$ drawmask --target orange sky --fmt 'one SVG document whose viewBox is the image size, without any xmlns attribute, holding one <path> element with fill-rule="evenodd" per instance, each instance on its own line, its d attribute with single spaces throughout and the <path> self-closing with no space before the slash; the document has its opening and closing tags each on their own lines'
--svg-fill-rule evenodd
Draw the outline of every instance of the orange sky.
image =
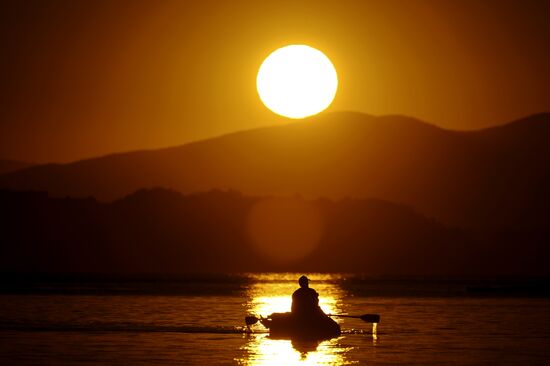
<svg viewBox="0 0 550 366">
<path fill-rule="evenodd" d="M 224 133 L 278 123 L 277 118 L 260 103 L 255 90 L 256 72 L 263 59 L 275 48 L 291 43 L 304 43 L 319 48 L 331 58 L 339 73 L 340 87 L 330 111 L 355 110 L 373 114 L 406 114 L 452 129 L 473 129 L 502 123 L 533 113 L 550 110 L 550 21 L 550 2 L 528 0 L 516 1 L 419 0 L 409 1 L 195 1 L 20 1 L 2 1 L 0 8 L 0 41 L 2 45 L 0 95 L 0 158 L 42 162 L 64 162 L 113 152 L 175 145 Z"/>
</svg>

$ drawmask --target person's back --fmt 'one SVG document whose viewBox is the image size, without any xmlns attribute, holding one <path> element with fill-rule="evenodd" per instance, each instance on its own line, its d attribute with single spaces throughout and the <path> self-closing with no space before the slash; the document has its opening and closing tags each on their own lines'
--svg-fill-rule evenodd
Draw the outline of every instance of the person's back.
<svg viewBox="0 0 550 366">
<path fill-rule="evenodd" d="M 319 307 L 319 295 L 315 290 L 308 287 L 309 281 L 306 276 L 302 276 L 299 280 L 300 288 L 293 293 L 292 298 L 292 303 L 291 312 L 295 315 L 301 316 L 318 315 L 321 310 Z"/>
</svg>

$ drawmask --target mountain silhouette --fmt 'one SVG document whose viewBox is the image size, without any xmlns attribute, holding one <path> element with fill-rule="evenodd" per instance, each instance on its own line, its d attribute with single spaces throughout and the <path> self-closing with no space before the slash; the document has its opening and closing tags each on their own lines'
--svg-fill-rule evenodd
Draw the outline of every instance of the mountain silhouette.
<svg viewBox="0 0 550 366">
<path fill-rule="evenodd" d="M 0 175 L 12 172 L 26 168 L 30 166 L 32 164 L 23 162 L 10 160 L 6 160 L 0 159 Z"/>
<path fill-rule="evenodd" d="M 290 124 L 244 131 L 171 148 L 117 154 L 65 164 L 40 165 L 0 176 L 0 188 L 48 191 L 52 196 L 94 197 L 103 202 L 120 198 L 142 188 L 162 187 L 188 193 L 218 189 L 233 189 L 251 195 L 288 195 L 301 194 L 307 197 L 341 198 L 345 197 L 374 198 L 405 204 L 448 225 L 485 230 L 543 225 L 548 214 L 541 217 L 532 213 L 546 212 L 550 200 L 550 145 L 546 140 L 550 133 L 550 113 L 538 114 L 502 126 L 476 131 L 455 131 L 445 130 L 412 118 L 397 116 L 376 117 L 352 112 L 341 112 L 321 115 Z"/>
<path fill-rule="evenodd" d="M 185 196 L 179 193 L 162 189 L 140 191 L 111 203 L 101 203 L 92 198 L 51 198 L 44 192 L 22 192 L 0 191 L 0 207 L 3 219 L 0 223 L 0 273 L 144 274 L 223 273 L 254 271 L 337 271 L 377 274 L 548 274 L 547 258 L 549 250 L 546 244 L 548 235 L 540 240 L 505 240 L 484 241 L 482 245 L 463 230 L 451 229 L 419 214 L 409 207 L 372 199 L 346 199 L 335 201 L 324 199 L 308 200 L 298 197 L 273 197 L 269 199 L 308 205 L 320 213 L 324 228 L 318 244 L 311 252 L 301 258 L 285 262 L 278 261 L 256 248 L 246 230 L 246 223 L 252 208 L 267 198 L 244 196 L 240 193 L 216 191 Z"/>
</svg>

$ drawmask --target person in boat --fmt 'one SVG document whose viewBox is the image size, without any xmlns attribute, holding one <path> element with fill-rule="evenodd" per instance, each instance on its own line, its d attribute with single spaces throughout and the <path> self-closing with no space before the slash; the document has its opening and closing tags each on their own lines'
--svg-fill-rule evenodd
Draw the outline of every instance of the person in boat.
<svg viewBox="0 0 550 366">
<path fill-rule="evenodd" d="M 292 296 L 292 300 L 291 313 L 296 316 L 303 317 L 319 315 L 324 314 L 319 305 L 319 294 L 313 289 L 309 287 L 309 279 L 305 276 L 301 276 L 298 281 L 300 288 L 295 291 Z"/>
<path fill-rule="evenodd" d="M 312 340 L 327 339 L 338 336 L 341 332 L 340 327 L 336 322 L 323 312 L 319 305 L 319 294 L 313 289 L 309 287 L 309 281 L 306 276 L 302 276 L 299 280 L 300 288 L 293 293 L 292 300 L 291 312 L 279 313 L 274 313 L 267 317 L 260 317 L 260 321 L 265 327 L 269 329 L 271 336 L 286 337 L 294 337 L 294 339 L 303 339 Z M 249 324 L 248 318 L 252 318 L 252 321 L 257 322 L 257 317 L 246 317 L 247 324 Z"/>
</svg>

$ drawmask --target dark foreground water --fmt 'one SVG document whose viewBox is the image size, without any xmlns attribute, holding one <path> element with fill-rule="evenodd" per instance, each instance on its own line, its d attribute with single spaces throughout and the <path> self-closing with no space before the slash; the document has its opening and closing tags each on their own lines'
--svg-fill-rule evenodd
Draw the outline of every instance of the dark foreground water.
<svg viewBox="0 0 550 366">
<path fill-rule="evenodd" d="M 436 282 L 424 287 L 408 281 L 374 282 L 348 281 L 344 275 L 311 275 L 312 285 L 321 295 L 321 304 L 326 312 L 349 314 L 377 313 L 381 315 L 381 322 L 374 333 L 371 325 L 355 319 L 339 320 L 344 333 L 341 337 L 319 343 L 304 343 L 272 339 L 259 324 L 254 326 L 252 335 L 243 332 L 243 317 L 248 314 L 267 314 L 290 309 L 290 293 L 296 288 L 297 274 L 245 275 L 239 279 L 186 280 L 181 283 L 104 283 L 60 285 L 56 283 L 44 283 L 19 293 L 13 289 L 0 296 L 0 364 L 73 365 L 113 364 L 128 365 L 156 364 L 211 365 L 237 364 L 248 365 L 336 365 L 359 364 L 382 365 L 550 365 L 550 300 L 543 297 L 530 297 L 512 292 L 505 297 L 499 290 L 486 292 L 483 286 L 466 293 L 467 282 Z"/>
</svg>

